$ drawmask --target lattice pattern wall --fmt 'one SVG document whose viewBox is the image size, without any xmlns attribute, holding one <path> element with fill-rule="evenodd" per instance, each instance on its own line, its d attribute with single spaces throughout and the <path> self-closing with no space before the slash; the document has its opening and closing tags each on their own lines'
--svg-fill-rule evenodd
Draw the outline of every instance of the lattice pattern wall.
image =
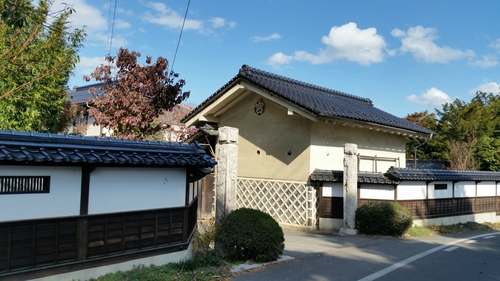
<svg viewBox="0 0 500 281">
<path fill-rule="evenodd" d="M 261 210 L 269 214 L 280 223 L 298 226 L 306 226 L 308 227 L 315 226 L 317 222 L 318 199 L 316 189 L 312 186 L 303 183 L 279 181 L 238 178 L 237 203 L 237 208 L 251 208 Z"/>
</svg>

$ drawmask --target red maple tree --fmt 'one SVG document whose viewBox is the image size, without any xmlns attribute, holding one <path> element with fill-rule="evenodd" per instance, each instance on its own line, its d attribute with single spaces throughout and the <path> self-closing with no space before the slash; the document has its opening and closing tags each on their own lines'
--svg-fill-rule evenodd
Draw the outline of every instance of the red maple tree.
<svg viewBox="0 0 500 281">
<path fill-rule="evenodd" d="M 160 56 L 153 64 L 151 57 L 147 56 L 145 66 L 136 62 L 141 53 L 120 48 L 116 57 L 107 56 L 106 61 L 110 64 L 98 66 L 90 76 L 94 79 L 103 83 L 102 89 L 91 89 L 95 97 L 89 101 L 90 107 L 89 114 L 95 117 L 94 125 L 100 125 L 112 131 L 114 137 L 129 139 L 145 139 L 155 135 L 162 130 L 162 125 L 158 119 L 162 113 L 171 109 L 188 98 L 190 93 L 181 91 L 186 82 L 182 79 L 178 79 L 179 75 L 171 70 L 168 74 L 168 60 Z M 103 90 L 103 95 L 98 95 L 99 90 Z M 90 81 L 90 77 L 85 76 L 86 81 Z"/>
</svg>

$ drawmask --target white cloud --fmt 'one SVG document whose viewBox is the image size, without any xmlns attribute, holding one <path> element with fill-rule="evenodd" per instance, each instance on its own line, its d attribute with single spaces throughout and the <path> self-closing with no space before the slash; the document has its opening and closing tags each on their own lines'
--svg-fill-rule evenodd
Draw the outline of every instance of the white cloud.
<svg viewBox="0 0 500 281">
<path fill-rule="evenodd" d="M 184 23 L 184 30 L 195 30 L 205 35 L 214 33 L 212 29 L 223 28 L 229 28 L 231 29 L 236 27 L 236 22 L 226 20 L 225 18 L 217 17 L 213 17 L 205 21 L 201 20 L 186 19 L 184 22 L 184 16 L 173 10 L 169 7 L 162 3 L 156 2 L 149 2 L 145 5 L 153 10 L 144 13 L 142 19 L 147 22 L 163 26 L 172 29 L 180 30 Z"/>
<path fill-rule="evenodd" d="M 146 4 L 146 6 L 152 8 L 156 14 L 153 14 L 149 11 L 144 14 L 143 19 L 147 22 L 156 24 L 164 26 L 168 28 L 181 28 L 183 24 L 184 18 L 175 11 L 174 11 L 162 3 L 154 2 L 150 2 Z M 191 29 L 194 30 L 202 30 L 203 26 L 203 21 L 186 19 L 184 25 L 184 29 L 187 30 Z"/>
<path fill-rule="evenodd" d="M 268 36 L 254 36 L 250 39 L 254 42 L 257 42 L 268 41 L 280 39 L 281 37 L 278 33 L 274 33 Z"/>
<path fill-rule="evenodd" d="M 436 29 L 432 28 L 425 28 L 421 26 L 410 27 L 406 32 L 399 29 L 394 29 L 391 33 L 393 36 L 401 38 L 402 45 L 400 49 L 402 53 L 410 52 L 416 58 L 425 62 L 432 63 L 447 63 L 453 60 L 458 60 L 467 57 L 471 57 L 475 56 L 474 52 L 470 50 L 463 51 L 446 46 L 440 47 L 433 42 L 438 38 Z"/>
<path fill-rule="evenodd" d="M 500 38 L 498 39 L 497 39 L 491 43 L 490 42 L 489 47 L 496 49 L 499 53 L 500 51 Z"/>
<path fill-rule="evenodd" d="M 233 28 L 236 26 L 236 22 L 228 22 L 226 19 L 218 17 L 214 17 L 209 20 L 210 21 L 212 25 L 211 24 L 212 28 L 219 28 L 224 27 Z"/>
<path fill-rule="evenodd" d="M 271 56 L 267 61 L 268 64 L 276 66 L 278 65 L 291 63 L 290 62 L 294 59 L 292 58 L 294 57 L 286 55 L 280 52 Z"/>
<path fill-rule="evenodd" d="M 128 22 L 117 19 L 116 21 L 115 19 L 115 23 L 114 25 L 116 29 L 127 29 L 132 27 L 130 23 Z"/>
<path fill-rule="evenodd" d="M 406 98 L 408 101 L 420 104 L 429 105 L 441 105 L 443 104 L 452 102 L 451 98 L 445 93 L 434 87 L 429 89 L 426 92 L 419 96 L 415 95 L 411 95 Z"/>
<path fill-rule="evenodd" d="M 484 55 L 482 59 L 472 60 L 470 62 L 471 65 L 482 68 L 488 68 L 497 66 L 498 64 L 497 56 L 489 54 L 490 55 Z"/>
<path fill-rule="evenodd" d="M 337 60 L 346 60 L 356 62 L 362 65 L 368 66 L 372 63 L 382 62 L 384 58 L 384 50 L 386 46 L 384 38 L 377 34 L 376 28 L 359 29 L 355 23 L 351 22 L 342 26 L 336 26 L 332 27 L 328 36 L 323 36 L 321 40 L 326 46 L 326 49 L 322 49 L 316 54 L 312 54 L 305 51 L 296 51 L 293 56 L 293 60 L 308 61 L 314 64 L 322 64 L 331 62 Z M 284 60 L 284 63 L 288 63 L 292 60 Z"/>
<path fill-rule="evenodd" d="M 108 23 L 106 18 L 101 14 L 101 10 L 93 6 L 87 4 L 85 0 L 73 0 L 70 5 L 75 11 L 70 18 L 73 28 L 82 28 L 85 26 L 86 31 L 91 37 L 94 32 L 99 31 L 108 30 Z M 65 7 L 64 1 L 55 1 L 52 7 L 51 11 L 56 11 L 60 10 Z"/>
<path fill-rule="evenodd" d="M 470 94 L 474 94 L 478 92 L 478 91 L 482 92 L 487 93 L 499 94 L 500 90 L 500 84 L 493 82 L 486 82 L 473 89 L 472 88 L 469 92 Z"/>
<path fill-rule="evenodd" d="M 106 64 L 105 57 L 80 57 L 80 62 L 76 65 L 75 74 L 76 78 L 80 77 L 83 81 L 83 76 L 86 75 L 90 76 L 91 73 L 98 67 L 102 64 Z"/>
</svg>

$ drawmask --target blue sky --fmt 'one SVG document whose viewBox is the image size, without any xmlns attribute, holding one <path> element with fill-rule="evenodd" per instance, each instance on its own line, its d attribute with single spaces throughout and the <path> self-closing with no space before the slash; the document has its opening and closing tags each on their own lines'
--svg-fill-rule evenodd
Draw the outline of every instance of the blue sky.
<svg viewBox="0 0 500 281">
<path fill-rule="evenodd" d="M 298 80 L 371 99 L 376 107 L 400 117 L 417 111 L 440 109 L 443 103 L 459 99 L 469 102 L 477 90 L 499 93 L 500 75 L 500 0 L 454 1 L 424 0 L 332 1 L 257 0 L 251 1 L 191 0 L 184 30 L 173 69 L 186 81 L 185 90 L 192 91 L 188 103 L 199 104 L 235 76 L 243 64 Z M 172 62 L 177 45 L 183 18 L 188 4 L 187 0 L 163 1 L 131 0 L 117 0 L 114 13 L 115 0 L 56 0 L 54 9 L 63 2 L 71 4 L 76 11 L 71 20 L 74 27 L 86 26 L 88 36 L 80 53 L 81 60 L 69 87 L 89 84 L 81 78 L 101 64 L 108 53 L 115 55 L 119 47 L 140 52 L 144 60 L 146 55 L 156 58 L 161 55 Z M 113 15 L 115 19 L 112 42 L 110 38 Z"/>
</svg>

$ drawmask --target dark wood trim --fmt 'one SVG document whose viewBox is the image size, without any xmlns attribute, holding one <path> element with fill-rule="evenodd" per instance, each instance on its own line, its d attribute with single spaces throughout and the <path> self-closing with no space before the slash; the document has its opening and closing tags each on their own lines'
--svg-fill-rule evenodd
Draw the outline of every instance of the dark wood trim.
<svg viewBox="0 0 500 281">
<path fill-rule="evenodd" d="M 186 178 L 186 184 L 185 201 L 185 206 L 189 206 L 190 189 L 189 174 L 189 170 L 188 172 L 186 168 L 186 174 L 185 172 Z M 194 197 L 194 192 L 193 194 L 193 199 Z"/>
<path fill-rule="evenodd" d="M 154 249 L 142 250 L 131 253 L 125 253 L 118 256 L 97 258 L 90 261 L 82 262 L 75 262 L 58 265 L 46 266 L 42 269 L 31 269 L 20 272 L 15 272 L 4 274 L 0 274 L 2 281 L 9 281 L 28 280 L 45 277 L 58 274 L 62 274 L 74 271 L 87 269 L 130 261 L 160 255 L 172 253 L 184 250 L 188 248 L 191 241 L 191 239 L 185 243 L 180 243 L 163 247 L 159 247 Z"/>
<path fill-rule="evenodd" d="M 79 260 L 83 260 L 87 259 L 88 245 L 88 218 L 80 218 L 79 220 L 78 218 L 77 233 L 77 239 L 78 243 L 77 248 L 77 259 Z"/>
<path fill-rule="evenodd" d="M 6 260 L 0 264 L 0 280 L 14 275 L 13 280 L 26 279 L 18 276 L 33 272 L 45 272 L 46 269 L 65 268 L 69 271 L 73 271 L 85 264 L 90 264 L 102 260 L 103 265 L 108 264 L 107 260 L 113 260 L 117 257 L 128 256 L 128 260 L 138 259 L 137 255 L 142 253 L 147 254 L 162 249 L 182 250 L 191 239 L 193 231 L 196 227 L 197 209 L 197 198 L 188 207 L 155 209 L 151 211 L 146 210 L 105 214 L 67 217 L 61 218 L 39 219 L 5 222 L 0 222 L 0 237 L 4 237 L 0 242 L 0 246 L 4 247 Z M 20 247 L 28 250 L 19 258 L 10 254 Z M 39 244 L 41 242 L 50 244 Z"/>
<path fill-rule="evenodd" d="M 81 182 L 80 213 L 80 215 L 88 215 L 89 198 L 90 180 L 90 174 L 93 170 L 93 168 L 87 167 L 82 167 Z"/>
<path fill-rule="evenodd" d="M 396 184 L 393 185 L 394 189 L 394 200 L 397 201 L 398 200 L 397 195 L 397 189 L 398 185 Z"/>
</svg>

